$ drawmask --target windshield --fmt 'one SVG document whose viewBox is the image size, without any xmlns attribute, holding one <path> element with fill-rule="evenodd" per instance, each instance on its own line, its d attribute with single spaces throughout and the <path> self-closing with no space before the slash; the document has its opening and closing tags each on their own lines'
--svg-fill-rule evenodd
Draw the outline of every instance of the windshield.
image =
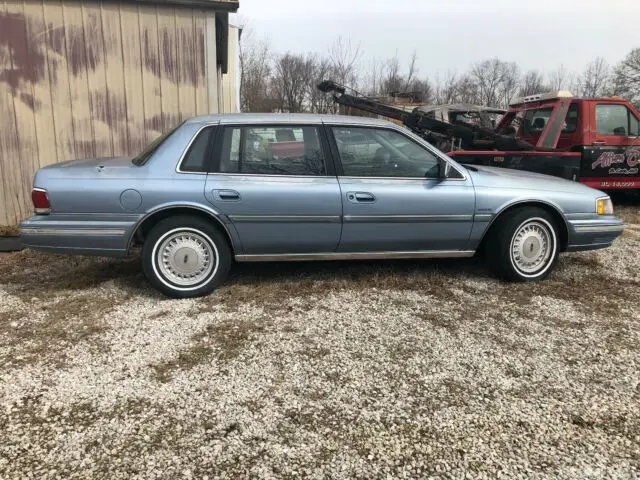
<svg viewBox="0 0 640 480">
<path fill-rule="evenodd" d="M 153 141 L 141 152 L 137 156 L 132 159 L 132 163 L 137 166 L 142 166 L 148 161 L 151 156 L 163 142 L 181 126 L 185 123 L 183 122 L 168 132 L 160 136 Z"/>
</svg>

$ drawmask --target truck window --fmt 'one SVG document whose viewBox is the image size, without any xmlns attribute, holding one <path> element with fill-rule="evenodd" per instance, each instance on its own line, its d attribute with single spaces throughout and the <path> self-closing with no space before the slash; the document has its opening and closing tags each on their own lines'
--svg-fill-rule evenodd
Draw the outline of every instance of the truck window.
<svg viewBox="0 0 640 480">
<path fill-rule="evenodd" d="M 596 105 L 596 124 L 597 134 L 608 136 L 632 136 L 637 135 L 638 126 L 637 121 L 625 105 Z"/>
<path fill-rule="evenodd" d="M 578 124 L 578 103 L 572 103 L 569 108 L 567 112 L 562 131 L 562 133 L 573 133 L 577 130 Z"/>
<path fill-rule="evenodd" d="M 524 120 L 524 127 L 523 134 L 526 136 L 540 134 L 544 129 L 550 117 L 554 107 L 546 107 L 533 110 L 529 110 L 525 113 Z"/>
<path fill-rule="evenodd" d="M 634 137 L 640 136 L 640 121 L 630 112 L 629 117 L 630 115 L 630 132 L 629 136 L 636 136 Z"/>
</svg>

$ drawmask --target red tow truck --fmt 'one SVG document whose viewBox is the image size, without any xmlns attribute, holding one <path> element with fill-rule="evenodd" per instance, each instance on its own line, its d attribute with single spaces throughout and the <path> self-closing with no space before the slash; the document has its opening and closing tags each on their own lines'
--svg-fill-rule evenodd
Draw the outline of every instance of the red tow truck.
<svg viewBox="0 0 640 480">
<path fill-rule="evenodd" d="M 452 151 L 447 154 L 462 163 L 490 165 L 527 170 L 559 176 L 584 183 L 593 187 L 604 190 L 640 188 L 640 113 L 627 101 L 620 98 L 573 98 L 569 92 L 556 92 L 520 98 L 514 101 L 496 127 L 496 134 L 511 135 L 535 147 L 533 149 L 509 151 L 466 150 Z"/>
<path fill-rule="evenodd" d="M 398 121 L 463 164 L 494 166 L 524 170 L 557 176 L 580 182 L 602 190 L 640 190 L 640 114 L 631 103 L 618 97 L 592 98 L 577 98 L 565 91 L 552 92 L 521 97 L 514 100 L 494 128 L 488 128 L 480 122 L 465 122 L 458 119 L 465 115 L 452 116 L 447 119 L 438 118 L 429 108 L 418 107 L 409 112 L 376 101 L 329 80 L 317 85 L 320 90 L 332 94 L 336 103 Z M 467 116 L 483 116 L 487 113 L 476 107 Z"/>
</svg>

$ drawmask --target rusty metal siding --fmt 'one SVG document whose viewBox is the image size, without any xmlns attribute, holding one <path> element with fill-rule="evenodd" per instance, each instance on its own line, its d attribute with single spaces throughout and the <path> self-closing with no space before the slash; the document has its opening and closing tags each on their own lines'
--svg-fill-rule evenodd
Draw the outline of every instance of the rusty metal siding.
<svg viewBox="0 0 640 480">
<path fill-rule="evenodd" d="M 226 81 L 223 89 L 226 99 L 217 97 L 219 75 L 214 61 L 206 58 L 216 46 L 207 45 L 208 39 L 215 39 L 214 23 L 207 20 L 215 13 L 193 8 L 85 1 L 34 1 L 0 0 L 0 226 L 14 225 L 31 214 L 30 192 L 33 175 L 39 167 L 74 158 L 135 154 L 146 144 L 181 120 L 193 115 L 233 110 L 234 82 Z"/>
</svg>

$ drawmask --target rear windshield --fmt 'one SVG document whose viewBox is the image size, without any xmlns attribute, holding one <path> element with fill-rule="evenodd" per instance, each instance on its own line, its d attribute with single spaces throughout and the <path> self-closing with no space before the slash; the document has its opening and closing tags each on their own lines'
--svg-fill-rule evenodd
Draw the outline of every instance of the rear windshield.
<svg viewBox="0 0 640 480">
<path fill-rule="evenodd" d="M 184 124 L 184 121 L 165 134 L 161 135 L 149 144 L 145 149 L 132 159 L 132 163 L 137 166 L 141 166 L 147 163 L 149 159 L 165 140 L 179 128 Z"/>
</svg>

